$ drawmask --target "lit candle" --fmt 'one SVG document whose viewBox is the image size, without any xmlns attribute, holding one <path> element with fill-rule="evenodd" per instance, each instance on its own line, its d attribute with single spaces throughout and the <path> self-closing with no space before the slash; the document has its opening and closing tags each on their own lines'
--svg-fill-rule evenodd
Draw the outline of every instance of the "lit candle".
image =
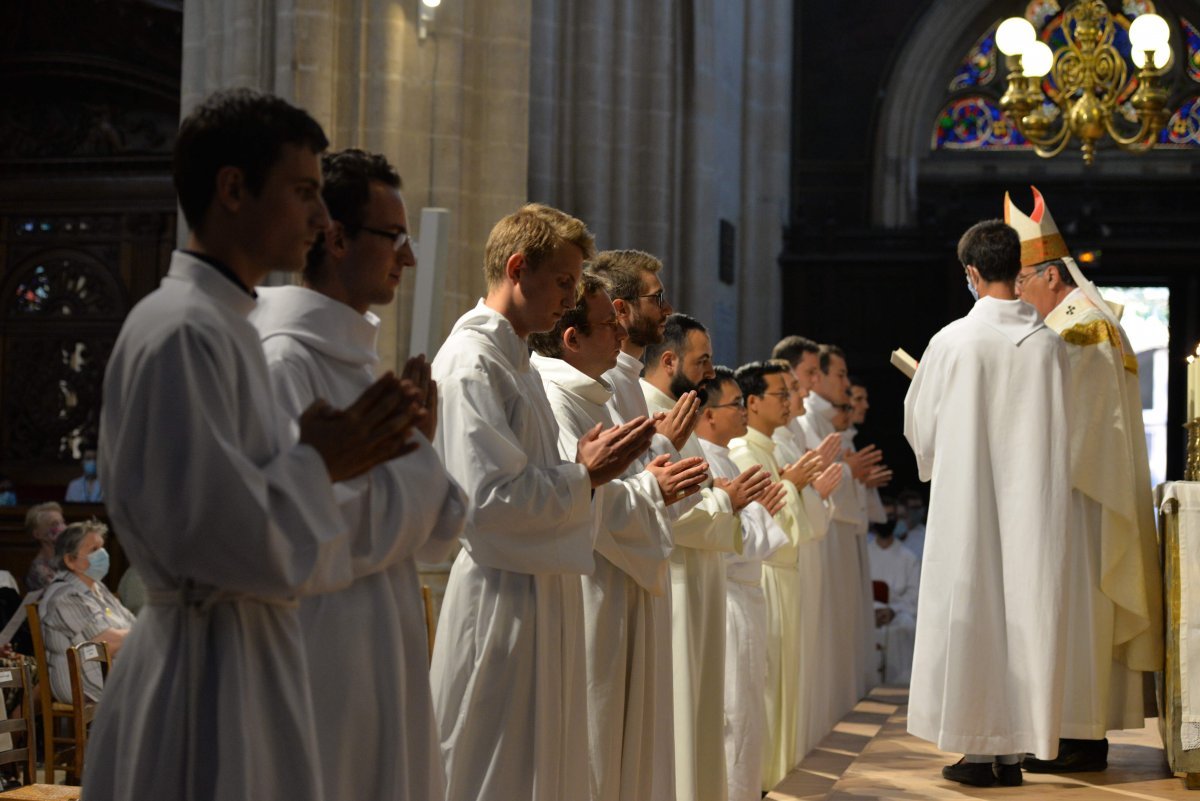
<svg viewBox="0 0 1200 801">
<path fill-rule="evenodd" d="M 1190 422 L 1195 416 L 1195 378 L 1196 358 L 1192 355 L 1187 356 L 1187 398 L 1185 414 L 1185 421 Z"/>
</svg>

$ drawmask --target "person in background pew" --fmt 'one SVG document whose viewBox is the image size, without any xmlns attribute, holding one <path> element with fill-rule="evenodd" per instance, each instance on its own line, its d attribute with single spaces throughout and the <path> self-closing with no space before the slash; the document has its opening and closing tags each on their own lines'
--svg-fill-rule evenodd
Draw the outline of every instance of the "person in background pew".
<svg viewBox="0 0 1200 801">
<path fill-rule="evenodd" d="M 31 507 L 27 512 L 25 520 L 26 531 L 39 543 L 39 550 L 28 571 L 25 581 L 26 591 L 30 592 L 45 588 L 53 579 L 56 572 L 54 565 L 55 541 L 66 526 L 61 505 L 55 502 L 48 502 Z"/>
<path fill-rule="evenodd" d="M 109 556 L 103 545 L 108 526 L 94 520 L 67 526 L 58 537 L 55 546 L 55 561 L 58 571 L 39 602 L 38 612 L 41 622 L 52 691 L 56 699 L 70 704 L 72 698 L 67 651 L 72 646 L 87 640 L 106 643 L 110 657 L 116 658 L 136 618 L 102 582 L 109 569 Z M 99 664 L 89 663 L 84 668 L 84 692 L 90 700 L 99 701 L 103 689 Z"/>
</svg>

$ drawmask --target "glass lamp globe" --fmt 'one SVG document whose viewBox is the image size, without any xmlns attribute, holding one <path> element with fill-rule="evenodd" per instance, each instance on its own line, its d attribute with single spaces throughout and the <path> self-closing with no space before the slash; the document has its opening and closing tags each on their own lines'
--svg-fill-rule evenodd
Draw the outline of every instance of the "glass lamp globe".
<svg viewBox="0 0 1200 801">
<path fill-rule="evenodd" d="M 1002 22 L 996 31 L 996 46 L 1006 55 L 1022 55 L 1026 48 L 1036 40 L 1036 33 L 1031 23 L 1023 17 L 1010 17 Z"/>
<path fill-rule="evenodd" d="M 1169 28 L 1165 20 L 1157 14 L 1142 14 L 1135 18 L 1129 27 L 1129 36 L 1132 52 L 1137 52 L 1156 51 L 1166 46 L 1169 40 Z"/>
<path fill-rule="evenodd" d="M 1024 74 L 1031 77 L 1041 77 L 1046 75 L 1053 66 L 1054 55 L 1048 45 L 1040 41 L 1035 41 L 1027 47 L 1022 55 L 1022 66 Z"/>
</svg>

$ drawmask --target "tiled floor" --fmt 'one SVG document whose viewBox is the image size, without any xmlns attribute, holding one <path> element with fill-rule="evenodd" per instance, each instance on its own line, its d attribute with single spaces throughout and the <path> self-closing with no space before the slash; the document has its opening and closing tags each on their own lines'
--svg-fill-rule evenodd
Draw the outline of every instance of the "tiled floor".
<svg viewBox="0 0 1200 801">
<path fill-rule="evenodd" d="M 864 701 L 767 797 L 776 801 L 871 801 L 993 799 L 1031 799 L 1060 798 L 1076 801 L 1138 799 L 1186 799 L 1200 801 L 1200 792 L 1185 791 L 1182 779 L 1171 776 L 1165 764 L 1155 719 L 1148 720 L 1146 729 L 1113 734 L 1110 738 L 1109 769 L 1103 772 L 1060 776 L 1025 774 L 1025 784 L 1017 788 L 974 788 L 943 780 L 940 775 L 941 766 L 955 762 L 959 756 L 942 753 L 931 744 L 906 734 L 906 694 L 900 690 L 880 688 Z"/>
</svg>

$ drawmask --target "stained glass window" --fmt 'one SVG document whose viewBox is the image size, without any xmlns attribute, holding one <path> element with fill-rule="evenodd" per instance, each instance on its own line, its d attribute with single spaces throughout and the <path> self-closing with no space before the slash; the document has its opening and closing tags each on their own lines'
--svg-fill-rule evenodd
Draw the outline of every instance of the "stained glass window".
<svg viewBox="0 0 1200 801">
<path fill-rule="evenodd" d="M 999 67 L 1002 58 L 995 45 L 996 21 L 991 24 L 963 58 L 949 83 L 947 100 L 935 120 L 930 147 L 935 150 L 1002 150 L 1027 149 L 1032 147 L 1000 111 L 999 100 L 1007 82 Z M 1129 100 L 1138 86 L 1128 33 L 1132 19 L 1141 14 L 1156 11 L 1152 0 L 1124 0 L 1112 15 L 1113 45 L 1126 62 L 1128 77 L 1116 96 L 1116 120 L 1127 135 L 1137 129 L 1137 116 Z M 1171 106 L 1175 111 L 1157 138 L 1157 148 L 1200 148 L 1200 107 L 1188 88 L 1172 94 Z M 1038 32 L 1038 38 L 1056 52 L 1066 46 L 1066 37 L 1062 29 L 1064 4 L 1054 0 L 1030 0 L 1025 7 L 1025 16 Z M 1186 50 L 1187 56 L 1183 71 L 1191 81 L 1200 82 L 1200 31 L 1188 19 L 1178 18 L 1181 37 L 1171 37 L 1175 59 Z M 1060 93 L 1052 72 L 1043 79 L 1041 88 L 1048 99 L 1042 109 L 1053 122 L 1061 115 L 1060 108 L 1052 102 Z M 1178 75 L 1180 70 L 1168 68 L 1168 74 Z"/>
<path fill-rule="evenodd" d="M 971 87 L 989 84 L 996 75 L 998 53 L 995 43 L 996 24 L 994 24 L 976 43 L 961 63 L 949 86 L 949 90 L 953 92 Z"/>
<path fill-rule="evenodd" d="M 995 101 L 982 95 L 971 95 L 954 100 L 944 108 L 935 127 L 932 145 L 934 149 L 962 150 L 966 149 L 1030 147 L 1025 139 L 1008 122 Z"/>
<path fill-rule="evenodd" d="M 1200 82 L 1200 30 L 1186 19 L 1181 17 L 1180 21 L 1183 34 L 1186 41 L 1187 57 L 1186 67 L 1188 76 L 1194 81 Z"/>
<path fill-rule="evenodd" d="M 1193 96 L 1180 105 L 1168 121 L 1158 140 L 1160 146 L 1173 147 L 1200 147 L 1200 96 Z"/>
</svg>

